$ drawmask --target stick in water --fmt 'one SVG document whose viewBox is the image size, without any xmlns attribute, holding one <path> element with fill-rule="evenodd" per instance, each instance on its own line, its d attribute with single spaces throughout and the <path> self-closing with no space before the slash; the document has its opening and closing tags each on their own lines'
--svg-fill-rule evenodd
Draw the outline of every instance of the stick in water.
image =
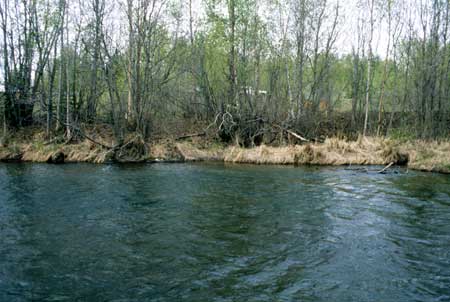
<svg viewBox="0 0 450 302">
<path fill-rule="evenodd" d="M 386 172 L 388 169 L 394 165 L 394 162 L 391 162 L 391 163 L 381 170 L 377 172 L 381 174 Z"/>
</svg>

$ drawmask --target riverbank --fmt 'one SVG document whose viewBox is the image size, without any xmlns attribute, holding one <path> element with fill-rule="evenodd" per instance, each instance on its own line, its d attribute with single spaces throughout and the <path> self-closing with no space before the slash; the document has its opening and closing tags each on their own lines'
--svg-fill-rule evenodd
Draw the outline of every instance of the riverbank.
<svg viewBox="0 0 450 302">
<path fill-rule="evenodd" d="M 104 163 L 167 162 L 198 161 L 217 161 L 231 163 L 294 165 L 332 165 L 336 166 L 357 165 L 387 165 L 392 164 L 406 166 L 410 169 L 443 173 L 450 173 L 450 142 L 403 141 L 381 138 L 360 138 L 356 141 L 350 141 L 334 138 L 327 139 L 322 143 L 307 143 L 300 145 L 278 146 L 268 146 L 264 145 L 252 148 L 242 148 L 237 146 L 220 144 L 206 138 L 190 138 L 186 140 L 167 139 L 155 141 L 151 143 L 145 142 L 138 137 L 129 137 L 121 147 L 109 147 L 114 145 L 110 135 L 92 134 L 89 138 L 73 143 L 68 143 L 56 140 L 49 142 L 44 139 L 44 134 L 38 131 L 26 133 L 18 133 L 0 144 L 0 162 L 7 162 L 76 163 L 83 162 L 100 164 Z"/>
</svg>

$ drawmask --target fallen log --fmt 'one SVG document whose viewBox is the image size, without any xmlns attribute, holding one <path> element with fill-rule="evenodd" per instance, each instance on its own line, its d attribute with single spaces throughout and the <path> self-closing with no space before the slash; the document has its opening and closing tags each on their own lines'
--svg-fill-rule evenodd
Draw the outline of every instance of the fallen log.
<svg viewBox="0 0 450 302">
<path fill-rule="evenodd" d="M 298 139 L 305 142 L 309 142 L 309 140 L 294 132 L 293 131 L 283 127 L 277 124 L 275 124 L 273 123 L 272 125 L 278 128 L 283 131 L 284 131 Z"/>
<path fill-rule="evenodd" d="M 309 140 L 292 131 L 290 130 L 285 129 L 285 131 L 298 139 L 305 142 L 309 142 Z"/>
</svg>

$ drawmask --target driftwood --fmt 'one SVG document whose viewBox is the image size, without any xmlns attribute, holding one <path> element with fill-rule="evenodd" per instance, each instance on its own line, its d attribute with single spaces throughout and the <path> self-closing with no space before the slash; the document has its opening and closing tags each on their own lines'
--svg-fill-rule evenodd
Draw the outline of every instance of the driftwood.
<svg viewBox="0 0 450 302">
<path fill-rule="evenodd" d="M 395 164 L 396 163 L 392 162 L 389 164 L 381 170 L 378 171 L 370 170 L 366 167 L 361 167 L 353 168 L 349 167 L 345 168 L 345 170 L 359 172 L 364 172 L 368 173 L 371 172 L 375 172 L 381 174 L 383 174 Z"/>
<path fill-rule="evenodd" d="M 391 167 L 394 165 L 394 162 L 391 162 L 391 163 L 386 166 L 386 167 L 379 171 L 378 172 L 378 173 L 383 174 Z"/>
<path fill-rule="evenodd" d="M 309 142 L 309 140 L 292 131 L 291 130 L 287 130 L 287 128 L 285 131 L 298 139 L 305 142 Z"/>
<path fill-rule="evenodd" d="M 304 142 L 309 142 L 309 140 L 294 132 L 293 131 L 281 126 L 277 124 L 271 124 L 274 126 L 291 135 L 300 140 Z"/>
</svg>

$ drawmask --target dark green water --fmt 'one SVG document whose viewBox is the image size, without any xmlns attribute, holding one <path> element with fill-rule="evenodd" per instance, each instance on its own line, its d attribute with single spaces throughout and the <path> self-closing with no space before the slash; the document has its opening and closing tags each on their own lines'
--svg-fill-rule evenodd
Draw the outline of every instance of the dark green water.
<svg viewBox="0 0 450 302">
<path fill-rule="evenodd" d="M 204 165 L 188 164 L 117 166 L 8 164 L 0 166 L 0 301 L 309 301 L 450 301 L 450 176 L 411 172 L 385 175 L 360 173 L 339 168 L 310 168 Z"/>
</svg>

